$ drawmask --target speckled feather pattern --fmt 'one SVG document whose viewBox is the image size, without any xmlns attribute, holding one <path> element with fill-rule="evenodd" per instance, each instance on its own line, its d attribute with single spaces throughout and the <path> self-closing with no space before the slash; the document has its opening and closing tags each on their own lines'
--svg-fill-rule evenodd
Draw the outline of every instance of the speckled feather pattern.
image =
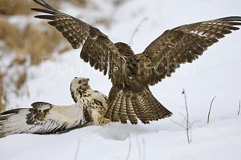
<svg viewBox="0 0 241 160">
<path fill-rule="evenodd" d="M 161 81 L 166 77 L 170 77 L 181 64 L 186 63 L 190 63 L 201 55 L 210 46 L 217 42 L 221 38 L 235 30 L 239 30 L 238 26 L 241 25 L 241 17 L 229 17 L 206 21 L 180 26 L 166 31 L 156 39 L 140 54 L 134 54 L 130 46 L 122 42 L 114 43 L 110 41 L 106 35 L 96 28 L 71 16 L 54 9 L 42 0 L 40 1 L 34 0 L 46 9 L 42 9 L 34 8 L 35 11 L 46 13 L 46 15 L 39 15 L 35 17 L 50 20 L 49 23 L 62 33 L 63 35 L 74 48 L 78 48 L 83 43 L 83 47 L 80 56 L 84 61 L 89 63 L 91 67 L 93 67 L 98 70 L 104 72 L 104 75 L 108 73 L 113 85 L 108 98 L 108 108 L 104 116 L 112 121 L 120 121 L 126 124 L 128 120 L 133 124 L 137 124 L 137 119 L 139 119 L 144 123 L 148 123 L 151 121 L 171 116 L 173 114 L 161 104 L 152 94 L 148 87 Z"/>
</svg>

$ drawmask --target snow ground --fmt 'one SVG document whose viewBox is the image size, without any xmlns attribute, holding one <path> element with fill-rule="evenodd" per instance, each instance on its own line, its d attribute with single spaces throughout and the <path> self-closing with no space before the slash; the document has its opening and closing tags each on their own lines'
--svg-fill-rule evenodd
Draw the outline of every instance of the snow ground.
<svg viewBox="0 0 241 160">
<path fill-rule="evenodd" d="M 155 159 L 164 160 L 209 160 L 240 159 L 241 137 L 241 115 L 237 117 L 239 100 L 241 100 L 241 76 L 240 72 L 241 64 L 241 31 L 236 31 L 210 48 L 194 63 L 182 65 L 180 69 L 169 78 L 151 88 L 154 95 L 161 103 L 175 114 L 170 118 L 154 122 L 148 125 L 140 124 L 134 126 L 130 125 L 112 124 L 105 126 L 91 126 L 60 135 L 14 135 L 0 139 L 0 160 L 20 160 L 45 159 L 72 160 L 79 159 L 132 160 L 151 160 Z M 241 16 L 241 0 L 183 0 L 155 1 L 135 0 L 129 1 L 116 10 L 111 7 L 110 1 L 104 0 L 100 5 L 100 13 L 93 12 L 86 10 L 80 13 L 65 8 L 66 12 L 81 17 L 87 13 L 92 13 L 91 17 L 99 14 L 112 14 L 113 23 L 109 29 L 99 25 L 96 26 L 109 36 L 114 42 L 118 41 L 129 42 L 132 34 L 138 24 L 147 16 L 147 20 L 143 22 L 131 43 L 133 50 L 137 53 L 142 52 L 148 44 L 166 30 L 180 25 L 234 15 Z M 79 59 L 79 50 L 71 50 L 51 61 L 47 61 L 40 65 L 32 68 L 27 72 L 31 75 L 28 81 L 28 86 L 30 97 L 24 97 L 20 99 L 14 99 L 9 108 L 22 107 L 30 107 L 31 102 L 44 101 L 61 105 L 73 104 L 69 90 L 69 82 L 76 76 L 86 77 L 90 78 L 90 86 L 108 95 L 111 84 L 109 79 Z M 184 125 L 184 119 L 181 114 L 185 115 L 184 100 L 182 92 L 185 87 L 190 118 L 190 122 L 194 122 L 191 132 L 192 144 L 187 144 L 186 130 L 178 124 Z M 206 123 L 209 106 L 214 96 L 218 96 L 214 101 L 209 124 Z M 85 19 L 89 24 L 92 20 Z"/>
</svg>

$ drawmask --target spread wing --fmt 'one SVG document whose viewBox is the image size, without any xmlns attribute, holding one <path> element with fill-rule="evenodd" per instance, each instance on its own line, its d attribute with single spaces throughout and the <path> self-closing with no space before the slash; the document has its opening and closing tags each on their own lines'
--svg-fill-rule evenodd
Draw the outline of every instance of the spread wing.
<svg viewBox="0 0 241 160">
<path fill-rule="evenodd" d="M 87 119 L 89 118 L 85 116 L 82 104 L 78 103 L 68 106 L 58 106 L 43 102 L 37 102 L 32 104 L 32 108 L 23 108 L 11 110 L 4 112 L 0 114 L 0 138 L 9 135 L 13 134 L 28 133 L 45 134 L 66 132 L 73 129 L 81 127 L 87 123 L 88 123 Z"/>
<path fill-rule="evenodd" d="M 143 81 L 146 85 L 153 85 L 157 83 L 166 77 L 169 77 L 176 69 L 180 67 L 180 64 L 188 62 L 190 63 L 194 60 L 198 58 L 207 48 L 217 42 L 218 42 L 218 39 L 223 38 L 227 34 L 232 33 L 233 30 L 238 30 L 239 28 L 235 25 L 241 25 L 241 17 L 227 17 L 224 18 L 208 21 L 201 22 L 182 26 L 169 30 L 165 31 L 162 35 L 155 40 L 145 49 L 143 53 L 135 55 L 138 60 L 139 71 L 138 74 L 139 79 Z"/>
<path fill-rule="evenodd" d="M 115 45 L 109 40 L 107 36 L 98 29 L 86 23 L 67 14 L 61 12 L 55 9 L 42 0 L 41 1 L 35 0 L 34 1 L 44 7 L 45 9 L 36 8 L 32 8 L 32 10 L 44 13 L 47 13 L 44 15 L 40 15 L 34 16 L 37 18 L 50 20 L 48 23 L 53 26 L 62 33 L 62 34 L 72 46 L 75 50 L 76 49 L 83 45 L 83 47 L 80 56 L 85 62 L 89 62 L 92 67 L 99 70 L 104 72 L 104 76 L 109 70 L 109 77 L 112 78 L 114 72 L 117 71 L 122 70 L 121 64 L 125 63 L 126 57 L 119 53 L 119 52 Z"/>
</svg>

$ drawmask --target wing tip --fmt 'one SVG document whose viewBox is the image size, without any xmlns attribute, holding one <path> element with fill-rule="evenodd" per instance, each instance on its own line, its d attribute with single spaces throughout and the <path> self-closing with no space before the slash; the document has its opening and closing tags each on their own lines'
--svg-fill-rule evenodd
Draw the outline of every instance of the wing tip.
<svg viewBox="0 0 241 160">
<path fill-rule="evenodd" d="M 55 16 L 51 15 L 37 15 L 33 17 L 37 18 L 42 19 L 54 20 L 55 18 Z"/>
<path fill-rule="evenodd" d="M 11 109 L 13 110 L 9 110 L 2 113 L 0 115 L 4 115 L 5 117 L 5 115 L 14 114 L 18 114 L 20 110 L 21 109 Z M 0 120 L 2 118 L 4 118 L 0 116 Z"/>
<path fill-rule="evenodd" d="M 217 20 L 230 21 L 241 21 L 241 16 L 227 16 L 229 17 L 224 17 Z"/>
<path fill-rule="evenodd" d="M 43 0 L 38 1 L 40 0 L 33 0 L 34 2 L 44 7 L 53 11 L 58 11 L 56 9 L 51 6 Z M 40 1 L 41 1 L 41 2 L 40 3 Z"/>
<path fill-rule="evenodd" d="M 52 14 L 56 14 L 56 11 L 44 9 L 38 8 L 31 8 L 32 11 L 40 12 L 45 13 Z"/>
</svg>

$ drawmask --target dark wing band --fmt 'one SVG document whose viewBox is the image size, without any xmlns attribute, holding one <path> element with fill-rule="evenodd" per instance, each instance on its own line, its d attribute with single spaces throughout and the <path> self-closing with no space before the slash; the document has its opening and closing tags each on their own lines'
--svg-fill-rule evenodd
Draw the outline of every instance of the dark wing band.
<svg viewBox="0 0 241 160">
<path fill-rule="evenodd" d="M 224 37 L 227 34 L 232 33 L 233 30 L 238 30 L 239 28 L 235 25 L 241 25 L 241 17 L 228 17 L 215 20 L 201 22 L 182 26 L 166 31 L 149 45 L 142 54 L 135 55 L 137 56 L 139 69 L 138 74 L 139 79 L 142 79 L 145 84 L 149 85 L 153 85 L 157 83 L 166 77 L 169 77 L 182 63 L 191 62 L 199 57 L 210 46 L 219 41 L 217 40 Z"/>
</svg>

